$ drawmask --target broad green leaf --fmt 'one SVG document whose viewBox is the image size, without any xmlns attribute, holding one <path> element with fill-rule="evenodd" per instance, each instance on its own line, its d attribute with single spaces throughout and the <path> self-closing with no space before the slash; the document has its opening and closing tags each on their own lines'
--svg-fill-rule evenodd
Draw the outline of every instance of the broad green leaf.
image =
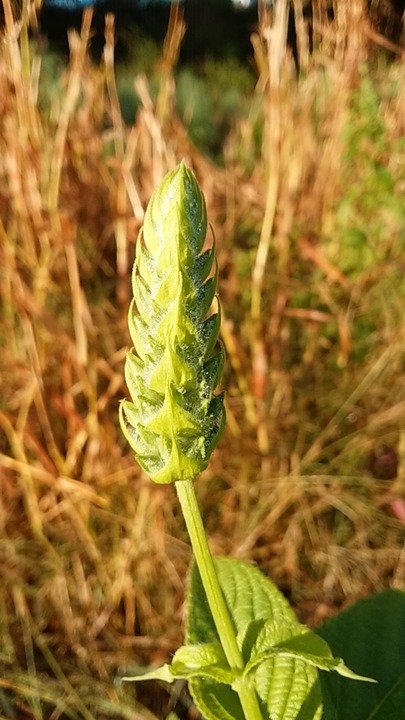
<svg viewBox="0 0 405 720">
<path fill-rule="evenodd" d="M 307 632 L 296 618 L 288 602 L 277 588 L 252 565 L 231 558 L 214 558 L 221 587 L 233 621 L 245 663 L 272 645 L 286 640 L 302 632 Z M 259 698 L 264 720 L 312 720 L 321 716 L 321 710 L 316 669 L 300 659 L 275 654 L 271 659 L 263 656 L 257 668 L 244 677 L 242 681 L 254 683 Z M 223 684 L 199 677 L 191 679 L 189 685 L 196 704 L 207 720 L 245 720 L 236 691 Z M 216 643 L 219 639 L 205 596 L 198 570 L 194 565 L 191 575 L 188 602 L 189 611 L 186 635 L 187 643 Z"/>
<path fill-rule="evenodd" d="M 277 628 L 273 622 L 267 622 L 257 639 L 256 647 L 252 653 L 251 659 L 244 670 L 247 675 L 265 660 L 281 656 L 299 659 L 318 669 L 326 671 L 335 671 L 344 676 L 356 680 L 361 680 L 369 682 L 377 682 L 373 679 L 361 676 L 353 672 L 347 667 L 342 659 L 333 657 L 332 653 L 327 643 L 320 637 L 303 626 L 299 628 L 300 635 L 290 633 L 296 633 L 296 626 L 290 628 L 286 625 Z M 274 644 L 276 638 L 282 635 L 288 638 Z"/>
<path fill-rule="evenodd" d="M 253 565 L 233 558 L 215 557 L 215 564 L 222 590 L 238 634 L 242 638 L 247 634 L 252 623 L 257 623 L 260 628 L 265 620 L 271 620 L 291 623 L 300 628 L 300 624 L 287 600 L 278 589 Z M 219 638 L 209 609 L 206 600 L 205 594 L 197 568 L 193 565 L 190 578 L 188 597 L 188 615 L 186 633 L 187 643 L 192 644 L 200 642 L 218 642 Z M 246 662 L 250 658 L 245 657 Z"/>
<path fill-rule="evenodd" d="M 318 675 L 313 663 L 309 663 L 298 641 L 301 636 L 308 634 L 308 630 L 296 620 L 294 622 L 267 620 L 260 631 L 251 652 L 251 657 L 246 667 L 246 673 L 250 674 L 252 669 L 255 673 L 255 681 L 257 690 L 260 697 L 266 704 L 268 716 L 275 720 L 295 720 L 299 714 L 306 698 L 313 688 L 313 697 L 318 699 L 311 714 L 305 714 L 300 717 L 309 718 L 320 717 L 320 695 L 318 685 Z M 294 648 L 293 640 L 297 642 L 298 648 Z M 287 646 L 289 641 L 294 649 Z"/>
<path fill-rule="evenodd" d="M 200 678 L 197 678 L 189 681 L 189 687 L 195 703 L 205 720 L 245 720 L 238 696 L 228 685 L 221 684 L 213 681 Z M 267 718 L 264 714 L 262 718 Z"/>
<path fill-rule="evenodd" d="M 398 590 L 388 590 L 357 603 L 317 628 L 315 632 L 327 641 L 335 655 L 344 657 L 346 663 L 357 672 L 376 679 L 379 683 L 374 685 L 355 683 L 335 675 L 320 673 L 321 684 L 324 707 L 324 720 L 403 720 L 405 716 L 405 593 Z"/>
<path fill-rule="evenodd" d="M 319 720 L 321 716 L 321 699 L 317 670 L 299 659 L 282 656 L 277 657 L 261 663 L 256 672 L 255 677 L 257 691 L 262 701 L 262 706 L 264 710 L 264 717 L 273 720 L 297 720 L 298 716 L 304 720 Z M 304 715 L 301 711 L 307 697 L 312 693 L 315 701 L 311 707 L 311 715 L 307 709 Z"/>
<path fill-rule="evenodd" d="M 405 700 L 405 671 L 392 688 L 379 703 L 371 715 L 369 720 L 396 720 L 403 720 L 404 716 Z"/>
<path fill-rule="evenodd" d="M 328 644 L 322 638 L 306 628 L 302 626 L 304 632 L 278 644 L 275 649 L 280 653 L 292 656 L 299 657 L 315 667 L 325 671 L 335 671 L 342 676 L 359 681 L 375 683 L 375 679 L 360 675 L 354 672 L 347 666 L 342 658 L 334 657 Z"/>
</svg>

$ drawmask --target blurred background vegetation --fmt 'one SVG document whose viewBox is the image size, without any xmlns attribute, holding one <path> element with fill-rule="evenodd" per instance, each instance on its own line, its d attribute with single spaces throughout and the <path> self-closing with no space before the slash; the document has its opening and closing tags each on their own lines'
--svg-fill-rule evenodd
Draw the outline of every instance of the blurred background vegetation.
<svg viewBox="0 0 405 720">
<path fill-rule="evenodd" d="M 148 198 L 165 173 L 183 157 L 198 175 L 217 240 L 223 320 L 222 333 L 228 356 L 225 377 L 228 424 L 209 468 L 196 482 L 213 551 L 254 561 L 288 596 L 301 620 L 312 626 L 359 598 L 386 587 L 405 588 L 405 127 L 405 73 L 399 10 L 386 0 L 292 1 L 238 15 L 224 27 L 194 4 L 164 10 L 161 35 L 151 19 L 132 23 L 110 6 L 64 17 L 35 3 L 2 1 L 0 87 L 0 717 L 23 720 L 164 718 L 174 708 L 180 718 L 197 718 L 185 688 L 114 686 L 114 678 L 123 670 L 166 660 L 181 642 L 185 579 L 191 554 L 172 488 L 154 486 L 140 472 L 118 429 L 117 404 L 126 394 L 122 368 L 129 341 L 126 319 L 134 248 Z M 231 44 L 225 29 L 238 26 Z M 205 36 L 194 42 L 199 24 Z"/>
</svg>

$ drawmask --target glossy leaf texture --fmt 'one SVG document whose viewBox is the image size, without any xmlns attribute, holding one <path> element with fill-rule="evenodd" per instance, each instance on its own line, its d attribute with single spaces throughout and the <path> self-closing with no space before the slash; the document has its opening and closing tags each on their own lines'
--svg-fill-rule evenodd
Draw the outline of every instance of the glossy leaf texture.
<svg viewBox="0 0 405 720">
<path fill-rule="evenodd" d="M 324 720 L 403 720 L 405 716 L 405 592 L 398 590 L 386 590 L 358 602 L 332 618 L 315 630 L 328 643 L 335 654 L 344 656 L 346 662 L 357 672 L 370 676 L 378 682 L 372 685 L 352 682 L 334 674 L 321 674 L 322 693 L 324 698 Z"/>
</svg>

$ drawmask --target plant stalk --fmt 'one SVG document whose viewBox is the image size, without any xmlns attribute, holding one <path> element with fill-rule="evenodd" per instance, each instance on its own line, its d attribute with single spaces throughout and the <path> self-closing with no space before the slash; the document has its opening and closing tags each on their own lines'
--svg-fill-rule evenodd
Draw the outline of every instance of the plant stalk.
<svg viewBox="0 0 405 720">
<path fill-rule="evenodd" d="M 234 626 L 220 586 L 212 555 L 208 543 L 192 480 L 176 481 L 175 485 L 181 508 L 190 539 L 195 559 L 201 578 L 211 613 L 226 657 L 230 667 L 240 673 L 244 667 L 244 661 L 236 639 Z M 248 682 L 240 682 L 235 689 L 238 694 L 246 720 L 263 720 L 254 687 Z"/>
</svg>

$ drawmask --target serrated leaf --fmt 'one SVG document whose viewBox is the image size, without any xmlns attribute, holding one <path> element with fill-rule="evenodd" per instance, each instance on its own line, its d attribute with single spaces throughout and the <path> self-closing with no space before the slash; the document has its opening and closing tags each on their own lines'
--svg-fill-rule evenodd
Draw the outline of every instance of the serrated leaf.
<svg viewBox="0 0 405 720">
<path fill-rule="evenodd" d="M 310 718 L 320 717 L 320 695 L 318 687 L 318 675 L 316 669 L 301 656 L 302 652 L 283 648 L 283 644 L 309 632 L 295 618 L 293 622 L 279 620 L 267 620 L 260 631 L 252 648 L 250 661 L 246 664 L 245 672 L 249 674 L 254 671 L 256 687 L 259 695 L 266 704 L 269 715 L 273 720 L 295 720 L 311 691 L 318 701 L 313 710 L 313 715 L 303 715 Z"/>
<path fill-rule="evenodd" d="M 302 720 L 320 720 L 322 709 L 317 670 L 299 659 L 282 656 L 278 656 L 260 664 L 255 673 L 255 685 L 264 709 L 264 717 L 274 720 L 296 720 L 302 713 L 301 709 L 308 696 L 312 693 L 316 700 L 311 710 L 312 715 L 305 714 Z"/>
<path fill-rule="evenodd" d="M 300 625 L 289 603 L 276 586 L 272 583 L 253 565 L 233 558 L 217 557 L 214 560 L 221 587 L 238 635 L 245 635 L 251 623 L 272 619 Z M 206 601 L 205 594 L 197 568 L 194 564 L 191 569 L 188 593 L 188 614 L 186 632 L 187 643 L 210 642 L 218 642 L 219 640 L 213 620 Z M 250 658 L 245 657 L 245 662 Z"/>
<path fill-rule="evenodd" d="M 330 647 L 324 639 L 311 631 L 302 626 L 304 630 L 302 634 L 294 636 L 276 646 L 281 653 L 291 653 L 318 668 L 325 671 L 335 671 L 342 676 L 359 681 L 375 683 L 375 679 L 355 673 L 346 665 L 343 659 L 334 657 Z"/>
<path fill-rule="evenodd" d="M 300 653 L 304 654 L 301 648 L 294 645 L 293 641 L 299 641 L 300 637 L 309 631 L 297 621 L 293 623 L 280 621 L 268 620 L 263 625 L 257 635 L 256 640 L 252 647 L 250 654 L 250 658 L 245 667 L 245 674 L 247 675 L 257 668 L 263 661 L 272 659 L 278 656 L 293 657 L 300 657 Z M 292 648 L 288 643 L 293 643 Z"/>
<path fill-rule="evenodd" d="M 244 660 L 248 663 L 253 652 L 261 652 L 268 642 L 278 643 L 299 632 L 302 627 L 284 596 L 256 567 L 242 561 L 228 558 L 215 558 L 215 564 L 221 586 L 235 629 Z M 281 656 L 263 660 L 249 678 L 245 676 L 242 682 L 254 682 L 259 698 L 263 718 L 269 720 L 313 720 L 320 717 L 320 699 L 317 687 L 317 670 L 297 658 Z M 188 684 L 198 708 L 208 720 L 245 720 L 237 693 L 230 687 L 200 678 L 193 678 Z M 196 643 L 220 641 L 208 607 L 198 571 L 194 565 L 191 573 L 188 600 L 189 612 L 186 633 L 187 642 Z M 271 639 L 267 634 L 272 624 L 274 633 Z"/>
<path fill-rule="evenodd" d="M 359 675 L 350 670 L 341 658 L 335 658 L 326 642 L 314 633 L 301 626 L 299 635 L 293 634 L 285 640 L 274 644 L 274 639 L 282 631 L 284 635 L 296 632 L 296 628 L 285 626 L 277 630 L 271 622 L 266 624 L 260 634 L 251 658 L 245 669 L 245 673 L 248 674 L 265 660 L 277 657 L 288 657 L 298 659 L 314 667 L 328 672 L 333 671 L 350 679 L 369 682 L 376 682 L 374 679 Z M 262 637 L 266 633 L 266 640 Z"/>
<path fill-rule="evenodd" d="M 200 679 L 196 678 L 189 682 L 189 686 L 192 696 L 197 707 L 202 714 L 205 720 L 246 720 L 241 707 L 238 695 L 227 685 L 210 680 Z M 264 714 L 263 719 L 267 718 Z"/>
</svg>

